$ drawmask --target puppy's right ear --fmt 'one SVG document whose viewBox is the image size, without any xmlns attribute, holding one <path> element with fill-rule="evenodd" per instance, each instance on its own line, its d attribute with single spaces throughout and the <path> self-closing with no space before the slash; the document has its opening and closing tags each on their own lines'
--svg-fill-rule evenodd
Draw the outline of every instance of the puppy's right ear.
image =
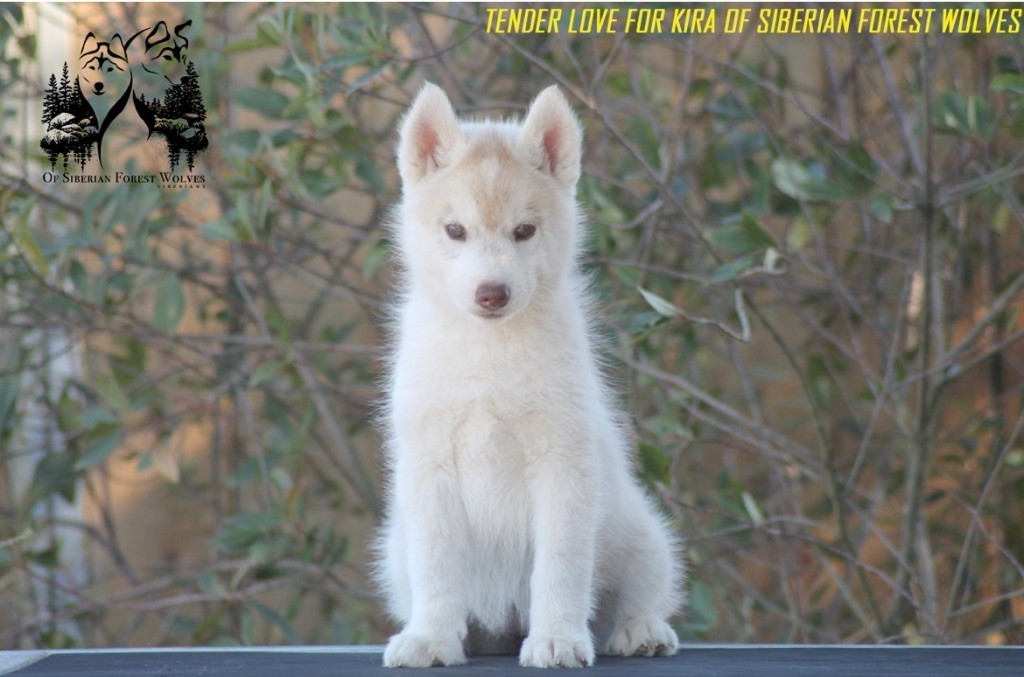
<svg viewBox="0 0 1024 677">
<path fill-rule="evenodd" d="M 412 105 L 402 125 L 398 153 L 398 167 L 403 182 L 412 183 L 449 164 L 453 150 L 461 137 L 455 113 L 449 100 L 443 91 L 434 84 L 426 83 Z"/>
</svg>

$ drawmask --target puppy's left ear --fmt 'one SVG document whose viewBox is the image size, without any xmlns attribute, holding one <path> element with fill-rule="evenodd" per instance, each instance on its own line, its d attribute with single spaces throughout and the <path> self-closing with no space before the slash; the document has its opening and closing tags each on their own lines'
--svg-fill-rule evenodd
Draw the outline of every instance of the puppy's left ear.
<svg viewBox="0 0 1024 677">
<path fill-rule="evenodd" d="M 519 145 L 526 153 L 534 167 L 553 176 L 566 187 L 574 186 L 580 177 L 582 134 L 578 121 L 558 87 L 553 85 L 541 92 L 531 105 L 518 139 Z"/>
</svg>

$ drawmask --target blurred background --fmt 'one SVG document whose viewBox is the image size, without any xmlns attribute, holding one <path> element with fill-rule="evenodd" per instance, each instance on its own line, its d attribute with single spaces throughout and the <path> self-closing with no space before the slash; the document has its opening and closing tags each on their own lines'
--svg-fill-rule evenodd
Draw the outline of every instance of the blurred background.
<svg viewBox="0 0 1024 677">
<path fill-rule="evenodd" d="M 484 6 L 464 4 L 6 4 L 0 11 L 0 648 L 379 643 L 392 631 L 367 581 L 368 545 L 381 510 L 379 439 L 371 423 L 381 367 L 382 312 L 394 280 L 383 222 L 399 194 L 393 156 L 396 122 L 425 79 L 441 84 L 464 116 L 520 115 L 540 88 L 559 83 L 586 127 L 584 174 L 578 194 L 591 226 L 586 266 L 599 293 L 600 324 L 622 405 L 634 419 L 639 473 L 689 545 L 691 605 L 676 627 L 688 641 L 760 642 L 1022 643 L 1024 615 L 1024 46 L 1021 34 L 928 35 L 488 35 Z M 176 173 L 204 177 L 201 187 L 43 182 L 52 165 L 42 146 L 48 81 L 68 61 L 72 83 L 83 38 L 126 36 L 163 20 L 171 26 L 190 20 L 188 54 L 201 88 L 208 148 Z M 129 106 L 103 140 L 107 173 L 154 174 L 167 170 L 167 149 Z M 57 159 L 54 176 L 104 174 L 91 156 Z"/>
</svg>

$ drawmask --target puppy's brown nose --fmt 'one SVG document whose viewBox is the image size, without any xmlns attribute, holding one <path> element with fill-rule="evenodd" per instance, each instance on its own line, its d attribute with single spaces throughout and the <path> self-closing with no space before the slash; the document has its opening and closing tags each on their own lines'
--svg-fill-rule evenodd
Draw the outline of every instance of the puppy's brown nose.
<svg viewBox="0 0 1024 677">
<path fill-rule="evenodd" d="M 483 308 L 487 310 L 497 310 L 506 306 L 510 297 L 510 290 L 508 286 L 503 284 L 494 284 L 486 283 L 479 286 L 476 292 L 476 303 Z"/>
</svg>

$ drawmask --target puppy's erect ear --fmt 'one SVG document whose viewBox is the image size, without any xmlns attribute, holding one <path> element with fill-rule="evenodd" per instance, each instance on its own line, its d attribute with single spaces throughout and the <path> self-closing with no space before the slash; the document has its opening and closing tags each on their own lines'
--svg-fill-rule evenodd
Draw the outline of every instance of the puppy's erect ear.
<svg viewBox="0 0 1024 677">
<path fill-rule="evenodd" d="M 574 186 L 580 175 L 582 135 L 578 121 L 557 86 L 552 85 L 541 92 L 531 105 L 518 139 L 519 144 L 536 168 L 553 176 L 565 186 Z"/>
<path fill-rule="evenodd" d="M 461 137 L 455 113 L 448 98 L 440 88 L 430 83 L 426 83 L 412 105 L 402 125 L 398 153 L 398 166 L 403 182 L 410 183 L 420 180 L 430 173 L 450 164 L 452 151 Z"/>
</svg>

